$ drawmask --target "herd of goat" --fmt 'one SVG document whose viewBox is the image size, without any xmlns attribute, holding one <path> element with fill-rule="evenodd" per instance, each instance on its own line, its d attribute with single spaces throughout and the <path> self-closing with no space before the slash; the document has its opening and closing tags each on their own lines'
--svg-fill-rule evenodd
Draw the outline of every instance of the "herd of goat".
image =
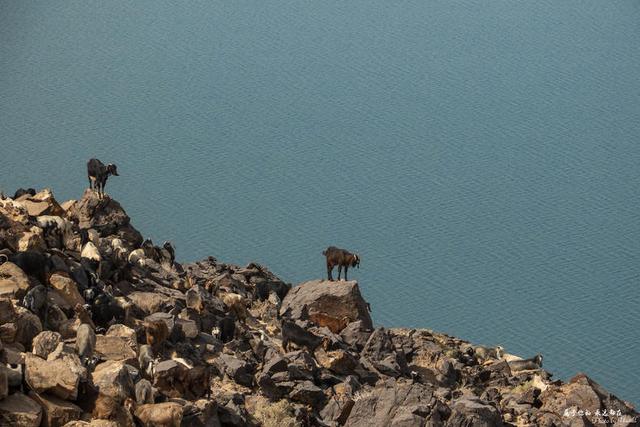
<svg viewBox="0 0 640 427">
<path fill-rule="evenodd" d="M 41 215 L 28 219 L 32 224 L 42 229 L 48 251 L 28 250 L 20 251 L 0 239 L 0 264 L 12 262 L 38 283 L 22 298 L 21 304 L 42 319 L 46 328 L 58 324 L 59 319 L 48 303 L 48 287 L 53 273 L 60 270 L 58 263 L 65 257 L 55 256 L 57 251 L 62 255 L 75 257 L 77 262 L 67 270 L 70 276 L 78 285 L 86 304 L 76 304 L 73 309 L 82 323 L 76 332 L 75 348 L 82 362 L 87 366 L 94 366 L 97 360 L 94 356 L 96 333 L 104 332 L 109 325 L 115 322 L 125 322 L 128 314 L 114 296 L 113 291 L 106 283 L 115 283 L 132 278 L 133 271 L 153 262 L 170 270 L 181 270 L 181 265 L 175 262 L 175 249 L 171 242 L 166 242 L 161 246 L 157 246 L 149 239 L 143 241 L 139 248 L 130 249 L 121 239 L 112 236 L 108 239 L 101 238 L 100 233 L 93 229 L 84 229 L 63 216 Z M 217 322 L 217 335 L 224 344 L 234 339 L 237 333 L 236 322 L 245 324 L 248 316 L 247 303 L 244 297 L 230 292 L 218 294 L 212 290 L 229 310 L 228 314 Z M 166 323 L 161 320 L 145 322 L 146 345 L 140 346 L 139 361 L 141 369 L 151 376 L 158 361 L 155 355 L 169 335 Z M 326 261 L 328 279 L 333 281 L 332 270 L 338 266 L 338 281 L 343 272 L 346 281 L 349 267 L 359 267 L 361 257 L 348 251 L 332 246 L 323 251 Z M 115 163 L 106 165 L 97 159 L 92 159 L 86 164 L 90 189 L 95 191 L 99 199 L 105 198 L 105 189 L 109 176 L 119 176 Z M 289 343 L 314 348 L 321 344 L 316 336 L 288 319 L 286 312 L 282 318 L 282 334 L 284 347 L 289 348 Z M 256 296 L 260 300 L 277 296 L 281 302 L 291 287 L 283 283 L 274 283 L 266 290 L 256 284 Z M 205 300 L 200 286 L 190 286 L 185 294 L 187 306 L 197 308 Z M 141 381 L 136 386 L 136 399 L 139 403 L 148 401 L 151 388 L 149 381 Z M 34 188 L 22 189 L 15 191 L 13 199 L 36 196 Z M 204 378 L 184 378 L 190 389 L 195 384 L 207 384 L 206 373 L 201 373 Z M 188 376 L 199 376 L 197 369 L 189 369 Z M 100 412 L 102 404 L 96 401 L 96 411 Z"/>
<path fill-rule="evenodd" d="M 82 324 L 77 330 L 75 344 L 77 353 L 86 366 L 97 363 L 93 355 L 96 344 L 96 333 L 104 332 L 112 322 L 124 323 L 128 314 L 117 301 L 107 283 L 131 279 L 132 270 L 152 263 L 180 271 L 181 267 L 175 260 L 175 250 L 170 241 L 158 247 L 148 238 L 138 248 L 130 250 L 120 238 L 101 239 L 99 233 L 92 229 L 80 229 L 67 219 L 58 216 L 42 215 L 31 220 L 42 229 L 48 248 L 69 249 L 77 258 L 77 266 L 69 268 L 71 278 L 76 282 L 83 293 L 86 305 L 76 304 L 74 310 Z M 34 250 L 12 251 L 5 242 L 0 241 L 0 264 L 10 261 L 39 283 L 28 291 L 21 304 L 44 320 L 45 325 L 56 323 L 55 314 L 47 310 L 47 288 L 51 273 L 58 270 L 55 256 Z M 247 302 L 243 296 L 230 292 L 218 293 L 218 289 L 197 286 L 190 282 L 185 293 L 186 305 L 199 312 L 204 309 L 205 292 L 217 296 L 228 309 L 228 314 L 217 322 L 216 335 L 224 344 L 236 338 L 236 323 L 246 324 L 248 315 Z M 155 355 L 169 336 L 167 324 L 162 320 L 149 320 L 145 322 L 146 344 L 141 346 L 138 357 L 140 369 L 152 378 L 158 361 Z M 282 346 L 287 352 L 291 343 L 310 350 L 327 345 L 324 339 L 312 333 L 290 319 L 289 313 L 278 314 L 281 323 Z M 360 255 L 330 245 L 323 253 L 326 259 L 328 281 L 333 281 L 332 272 L 337 267 L 339 281 L 343 272 L 346 281 L 349 268 L 360 268 Z M 116 165 L 105 165 L 97 159 L 91 159 L 87 166 L 90 186 L 101 199 L 105 196 L 104 190 L 109 176 L 118 176 Z M 210 374 L 203 366 L 182 371 L 178 384 L 184 383 L 184 394 L 202 395 L 200 388 L 209 392 L 208 383 Z M 281 283 L 257 283 L 254 290 L 259 301 L 274 297 L 277 305 L 286 295 L 291 286 Z M 145 379 L 136 383 L 136 402 L 153 402 L 151 383 Z M 487 349 L 477 347 L 473 357 L 502 359 L 502 347 Z M 542 355 L 513 362 L 520 368 L 534 368 L 542 366 Z M 96 401 L 96 412 L 114 410 L 113 405 L 108 402 Z M 20 189 L 14 195 L 15 200 L 27 194 L 33 196 L 37 193 L 32 189 Z M 192 280 L 187 274 L 186 281 Z M 55 249 L 49 251 L 55 255 Z"/>
<path fill-rule="evenodd" d="M 144 263 L 149 260 L 169 268 L 180 268 L 175 262 L 175 249 L 171 242 L 167 241 L 161 246 L 157 246 L 149 239 L 143 241 L 139 248 L 129 251 L 122 239 L 114 238 L 109 240 L 107 246 L 95 229 L 77 229 L 71 221 L 60 216 L 42 215 L 34 219 L 35 224 L 43 230 L 45 239 L 49 247 L 66 249 L 73 248 L 79 252 L 79 267 L 71 270 L 71 276 L 80 286 L 87 305 L 75 308 L 97 325 L 103 325 L 115 319 L 123 319 L 125 312 L 116 302 L 108 288 L 102 285 L 105 278 L 115 283 L 129 278 L 119 276 L 127 273 L 133 266 L 144 267 Z M 4 243 L 0 241 L 0 264 L 9 261 L 21 268 L 26 274 L 37 279 L 39 285 L 31 288 L 23 300 L 23 305 L 36 313 L 42 314 L 46 322 L 46 301 L 48 276 L 56 270 L 55 257 L 37 250 L 13 251 Z M 322 252 L 326 259 L 328 281 L 333 281 L 332 272 L 334 268 L 338 267 L 338 280 L 340 280 L 344 269 L 344 280 L 346 280 L 349 267 L 359 267 L 360 261 L 359 255 L 337 247 L 331 246 Z M 107 181 L 110 176 L 119 176 L 116 165 L 112 164 L 105 165 L 99 159 L 90 159 L 87 164 L 87 171 L 90 188 L 96 191 L 99 198 L 103 198 Z M 234 301 L 232 295 L 225 295 L 223 301 L 231 310 L 232 317 L 223 319 L 218 326 L 219 332 L 224 343 L 233 338 L 236 320 L 244 321 L 246 317 L 246 309 L 243 301 Z M 25 195 L 35 196 L 36 192 L 33 188 L 21 189 L 15 192 L 13 199 L 17 199 Z M 161 339 L 153 336 L 163 334 L 150 328 L 152 333 L 148 338 L 150 344 Z M 197 299 L 198 295 L 187 291 L 187 303 L 198 304 L 189 300 Z M 279 289 L 274 291 L 283 299 L 288 289 Z M 289 327 L 294 336 L 306 335 Z M 258 294 L 263 293 L 268 294 L 270 290 L 255 289 Z"/>
<path fill-rule="evenodd" d="M 342 269 L 344 269 L 344 280 L 348 280 L 347 276 L 349 267 L 359 267 L 360 259 L 359 255 L 331 245 L 321 253 L 326 257 L 327 276 L 328 280 L 333 281 L 332 272 L 334 268 L 338 268 L 338 280 L 341 279 Z M 87 164 L 87 172 L 89 183 L 89 188 L 95 190 L 99 197 L 104 197 L 107 180 L 111 176 L 119 176 L 116 164 L 103 164 L 99 159 L 91 158 Z M 130 254 L 130 261 L 136 261 L 144 256 L 148 258 L 155 258 L 153 252 L 159 252 L 168 261 L 172 264 L 175 260 L 175 252 L 171 242 L 165 242 L 162 248 L 157 248 L 148 240 L 143 243 L 141 247 Z M 63 239 L 69 237 L 70 224 L 61 217 L 44 215 L 37 218 L 37 225 L 46 230 L 53 229 L 60 233 Z M 99 252 L 88 235 L 89 231 L 83 230 L 81 235 L 82 239 L 82 259 L 90 265 L 95 266 L 89 270 L 94 272 L 99 261 Z M 39 265 L 42 270 L 46 265 L 46 260 L 41 260 L 41 255 L 24 253 L 20 256 L 25 258 L 25 262 L 32 267 Z M 33 188 L 24 189 L 20 187 L 13 196 L 14 200 L 26 194 L 33 196 L 37 193 Z M 114 242 L 116 247 L 118 242 Z M 0 258 L 0 262 L 4 259 Z"/>
</svg>

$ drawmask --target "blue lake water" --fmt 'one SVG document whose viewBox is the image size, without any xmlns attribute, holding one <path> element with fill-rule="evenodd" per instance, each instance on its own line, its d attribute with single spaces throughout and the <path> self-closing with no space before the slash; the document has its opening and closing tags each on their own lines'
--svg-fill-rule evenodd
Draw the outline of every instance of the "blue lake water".
<svg viewBox="0 0 640 427">
<path fill-rule="evenodd" d="M 200 1 L 187 4 L 151 1 L 81 1 L 35 2 L 0 1 L 0 188 L 11 194 L 18 186 L 52 186 L 59 199 L 78 198 L 87 184 L 85 162 L 92 156 L 117 164 L 121 175 L 110 180 L 106 190 L 124 205 L 139 230 L 156 241 L 174 240 L 181 261 L 212 255 L 238 265 L 257 260 L 291 283 L 324 276 L 323 249 L 332 243 L 361 253 L 361 269 L 354 271 L 378 324 L 432 328 L 482 344 L 502 344 L 508 351 L 528 357 L 542 351 L 546 367 L 563 380 L 582 370 L 625 400 L 640 404 L 640 297 L 640 4 L 637 0 L 443 1 Z"/>
</svg>

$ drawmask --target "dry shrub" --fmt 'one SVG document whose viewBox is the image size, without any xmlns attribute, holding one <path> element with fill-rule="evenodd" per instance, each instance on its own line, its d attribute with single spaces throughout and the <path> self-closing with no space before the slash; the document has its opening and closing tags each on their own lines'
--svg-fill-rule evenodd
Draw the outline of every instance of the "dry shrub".
<svg viewBox="0 0 640 427">
<path fill-rule="evenodd" d="M 295 418 L 293 405 L 288 401 L 283 399 L 275 403 L 273 403 L 265 399 L 260 401 L 257 405 L 253 415 L 260 424 L 264 427 L 298 427 L 303 425 Z"/>
</svg>

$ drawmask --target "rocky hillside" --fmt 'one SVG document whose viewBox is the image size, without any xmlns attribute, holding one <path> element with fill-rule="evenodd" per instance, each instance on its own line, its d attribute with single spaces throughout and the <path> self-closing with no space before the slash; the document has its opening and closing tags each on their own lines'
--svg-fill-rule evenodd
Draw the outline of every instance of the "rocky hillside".
<svg viewBox="0 0 640 427">
<path fill-rule="evenodd" d="M 526 360 L 426 329 L 375 328 L 357 282 L 310 281 L 291 288 L 262 265 L 235 266 L 210 258 L 190 264 L 176 264 L 170 245 L 157 246 L 142 237 L 118 202 L 107 196 L 101 200 L 89 189 L 80 200 L 59 204 L 47 189 L 33 196 L 0 200 L 0 402 L 0 426 L 220 426 L 288 426 L 307 425 L 330 426 L 590 426 L 596 424 L 637 425 L 639 415 L 630 404 L 618 399 L 581 373 L 565 384 L 540 367 L 540 359 Z"/>
</svg>

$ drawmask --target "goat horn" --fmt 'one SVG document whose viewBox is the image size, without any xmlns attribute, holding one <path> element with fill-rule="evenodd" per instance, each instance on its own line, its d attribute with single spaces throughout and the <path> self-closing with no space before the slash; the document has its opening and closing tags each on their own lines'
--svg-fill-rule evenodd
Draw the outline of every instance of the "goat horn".
<svg viewBox="0 0 640 427">
<path fill-rule="evenodd" d="M 7 255 L 3 254 L 0 254 L 0 260 L 4 259 L 0 263 L 1 264 L 7 262 L 8 262 L 9 259 Z"/>
</svg>

